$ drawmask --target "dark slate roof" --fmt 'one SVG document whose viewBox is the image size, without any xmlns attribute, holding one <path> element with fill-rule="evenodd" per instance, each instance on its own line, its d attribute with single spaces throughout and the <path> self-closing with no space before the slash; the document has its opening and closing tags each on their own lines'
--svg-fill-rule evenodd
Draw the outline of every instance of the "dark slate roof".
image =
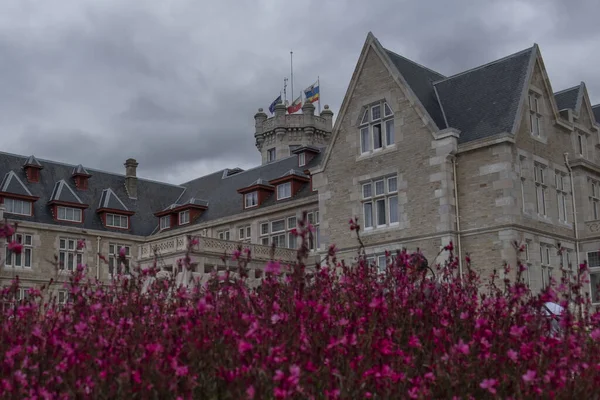
<svg viewBox="0 0 600 400">
<path fill-rule="evenodd" d="M 57 201 L 73 203 L 85 204 L 65 180 L 61 178 L 54 186 L 52 193 L 50 197 L 50 201 Z"/>
<path fill-rule="evenodd" d="M 4 176 L 12 170 L 33 195 L 40 197 L 34 204 L 34 217 L 29 217 L 10 214 L 4 214 L 10 218 L 16 220 L 34 220 L 43 223 L 73 227 L 73 223 L 63 223 L 54 221 L 48 204 L 57 182 L 64 180 L 73 190 L 83 203 L 90 206 L 84 210 L 85 219 L 83 224 L 77 225 L 85 229 L 93 229 L 105 231 L 113 231 L 113 229 L 104 227 L 99 216 L 96 212 L 104 190 L 110 188 L 129 210 L 135 212 L 131 219 L 131 223 L 129 233 L 145 236 L 150 235 L 158 225 L 158 220 L 153 214 L 176 201 L 184 191 L 184 187 L 138 178 L 138 199 L 130 199 L 127 195 L 125 188 L 125 176 L 97 170 L 87 169 L 93 175 L 89 180 L 87 190 L 76 190 L 71 173 L 75 166 L 46 160 L 40 160 L 44 168 L 40 172 L 40 183 L 28 183 L 23 167 L 28 157 L 4 153 L 0 153 L 0 177 Z M 61 190 L 61 198 L 66 190 Z M 114 230 L 120 232 L 123 230 Z"/>
<path fill-rule="evenodd" d="M 600 125 L 600 104 L 598 104 L 591 107 L 596 121 L 596 123 Z"/>
<path fill-rule="evenodd" d="M 28 157 L 24 164 L 24 166 L 32 166 L 43 167 L 42 165 L 37 159 L 34 155 L 32 155 Z"/>
<path fill-rule="evenodd" d="M 14 171 L 8 171 L 5 175 L 0 186 L 0 192 L 9 193 L 18 195 L 29 196 L 33 196 L 29 190 Z"/>
<path fill-rule="evenodd" d="M 444 79 L 434 84 L 436 89 L 449 126 L 461 130 L 459 143 L 480 139 L 504 132 L 512 132 L 513 125 L 517 114 L 522 92 L 528 72 L 530 60 L 535 47 L 531 47 L 502 59 Z"/>
<path fill-rule="evenodd" d="M 303 145 L 305 146 L 301 146 L 291 151 L 292 154 L 297 154 L 308 150 L 313 152 L 317 153 L 321 152 L 324 148 L 316 147 L 318 146 L 308 145 Z"/>
<path fill-rule="evenodd" d="M 292 169 L 286 172 L 282 175 L 280 177 L 294 176 L 298 176 L 304 178 L 308 178 L 308 176 L 301 171 L 299 171 L 295 169 Z"/>
<path fill-rule="evenodd" d="M 431 117 L 434 121 L 439 129 L 444 129 L 446 126 L 441 109 L 436 97 L 432 83 L 445 78 L 445 76 L 439 73 L 429 69 L 397 54 L 389 50 L 385 49 L 392 62 L 397 68 Z"/>
<path fill-rule="evenodd" d="M 194 205 L 208 207 L 210 203 L 206 200 L 192 198 L 182 203 L 174 203 L 165 208 L 163 211 L 174 209 L 181 207 L 185 205 Z"/>
<path fill-rule="evenodd" d="M 90 175 L 84 167 L 80 164 L 73 169 L 73 170 L 72 174 L 89 175 Z"/>
<path fill-rule="evenodd" d="M 114 193 L 112 189 L 108 188 L 103 190 L 98 207 L 99 208 L 105 208 L 124 211 L 130 211 L 115 193 Z"/>
<path fill-rule="evenodd" d="M 269 186 L 268 182 L 281 176 L 298 167 L 298 157 L 294 155 L 229 176 L 224 176 L 223 171 L 219 171 L 183 184 L 186 190 L 182 198 L 177 201 L 178 204 L 183 204 L 192 198 L 205 200 L 209 202 L 209 206 L 194 223 L 199 223 L 246 212 L 243 208 L 242 197 L 236 190 L 258 184 Z M 310 183 L 305 183 L 296 195 L 289 199 L 276 201 L 274 194 L 262 203 L 261 208 L 301 198 L 316 196 L 316 193 L 310 190 Z M 319 164 L 323 156 L 323 152 L 314 156 L 304 168 L 311 168 Z"/>
<path fill-rule="evenodd" d="M 259 185 L 271 187 L 275 187 L 269 183 L 269 182 L 261 178 L 258 178 L 257 180 L 248 185 L 248 187 Z"/>
</svg>

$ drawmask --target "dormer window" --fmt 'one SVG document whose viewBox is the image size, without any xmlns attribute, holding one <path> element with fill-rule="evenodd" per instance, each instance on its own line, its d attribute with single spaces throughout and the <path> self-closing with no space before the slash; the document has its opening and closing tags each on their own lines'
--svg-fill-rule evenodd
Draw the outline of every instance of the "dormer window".
<svg viewBox="0 0 600 400">
<path fill-rule="evenodd" d="M 267 162 L 272 162 L 276 160 L 276 148 L 272 148 L 267 150 Z"/>
<path fill-rule="evenodd" d="M 82 210 L 77 208 L 57 206 L 57 219 L 62 221 L 77 222 L 82 222 Z"/>
<path fill-rule="evenodd" d="M 32 203 L 30 201 L 26 201 L 17 199 L 8 198 L 4 198 L 5 213 L 8 213 L 27 216 L 31 216 L 32 207 Z"/>
<path fill-rule="evenodd" d="M 306 163 L 306 154 L 307 153 L 303 152 L 298 155 L 299 166 L 304 166 Z"/>
<path fill-rule="evenodd" d="M 179 225 L 184 225 L 189 223 L 190 221 L 190 214 L 189 210 L 187 210 L 179 212 Z"/>
<path fill-rule="evenodd" d="M 277 186 L 277 200 L 280 200 L 285 199 L 291 197 L 291 182 L 287 182 Z"/>
<path fill-rule="evenodd" d="M 160 230 L 162 230 L 170 228 L 171 223 L 171 219 L 170 215 L 167 215 L 160 218 Z"/>
<path fill-rule="evenodd" d="M 363 154 L 375 151 L 391 146 L 395 144 L 395 132 L 393 114 L 391 109 L 387 103 L 381 102 L 367 107 L 364 112 L 360 122 L 360 135 L 361 153 Z"/>
<path fill-rule="evenodd" d="M 244 195 L 245 197 L 245 208 L 249 208 L 256 207 L 258 204 L 258 193 L 259 192 L 255 191 L 254 192 L 248 193 Z"/>
<path fill-rule="evenodd" d="M 128 229 L 128 216 L 121 215 L 108 213 L 106 215 L 106 226 L 109 227 Z"/>
</svg>

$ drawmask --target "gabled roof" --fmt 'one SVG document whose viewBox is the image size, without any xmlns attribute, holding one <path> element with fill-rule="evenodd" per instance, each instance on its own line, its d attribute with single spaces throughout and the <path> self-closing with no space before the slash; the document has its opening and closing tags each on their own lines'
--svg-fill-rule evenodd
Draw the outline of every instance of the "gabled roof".
<svg viewBox="0 0 600 400">
<path fill-rule="evenodd" d="M 283 174 L 282 176 L 281 174 L 281 178 L 291 176 L 297 176 L 299 177 L 308 179 L 308 176 L 301 171 L 299 171 L 295 169 L 291 169 Z"/>
<path fill-rule="evenodd" d="M 80 164 L 73 169 L 72 175 L 84 175 L 91 176 L 85 168 Z"/>
<path fill-rule="evenodd" d="M 524 87 L 528 76 L 531 60 L 535 53 L 536 46 L 532 47 L 495 61 L 444 79 L 434 83 L 448 126 L 460 130 L 459 144 L 505 132 L 512 133 L 514 122 L 519 111 L 519 106 Z"/>
<path fill-rule="evenodd" d="M 0 192 L 13 194 L 23 196 L 33 197 L 32 193 L 28 189 L 21 180 L 16 173 L 11 170 L 4 177 L 0 185 Z"/>
<path fill-rule="evenodd" d="M 31 166 L 42 168 L 43 168 L 42 164 L 40 163 L 34 155 L 30 155 L 32 156 L 29 156 L 23 165 L 24 167 Z"/>
<path fill-rule="evenodd" d="M 445 76 L 397 54 L 387 49 L 384 49 L 392 62 L 396 67 L 436 124 L 440 130 L 446 128 L 446 126 L 441 108 L 437 100 L 432 83 L 445 78 Z"/>
<path fill-rule="evenodd" d="M 320 153 L 322 148 L 311 145 L 303 145 L 305 146 L 301 146 L 291 151 L 292 154 L 296 154 L 308 151 L 315 153 Z"/>
<path fill-rule="evenodd" d="M 249 187 L 256 186 L 264 186 L 273 187 L 269 182 L 261 178 L 258 179 L 249 185 Z"/>
<path fill-rule="evenodd" d="M 56 183 L 50 197 L 50 202 L 62 202 L 85 205 L 85 204 L 73 190 L 64 179 L 62 179 Z"/>
<path fill-rule="evenodd" d="M 597 105 L 592 106 L 592 110 L 595 118 L 596 124 L 600 125 L 600 104 L 595 104 Z"/>
<path fill-rule="evenodd" d="M 125 211 L 129 211 L 129 210 L 112 189 L 108 188 L 103 190 L 101 196 L 98 208 L 101 209 L 108 209 Z"/>
</svg>

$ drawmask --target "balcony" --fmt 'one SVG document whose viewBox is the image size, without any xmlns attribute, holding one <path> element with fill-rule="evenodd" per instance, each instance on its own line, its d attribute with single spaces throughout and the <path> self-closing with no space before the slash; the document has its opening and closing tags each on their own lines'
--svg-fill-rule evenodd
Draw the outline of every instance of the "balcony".
<svg viewBox="0 0 600 400">
<path fill-rule="evenodd" d="M 219 257 L 225 254 L 231 255 L 241 245 L 243 249 L 249 248 L 251 252 L 251 256 L 253 260 L 262 261 L 267 261 L 271 259 L 271 253 L 273 249 L 269 246 L 250 244 L 204 237 L 194 237 L 200 242 L 192 248 L 192 254 L 212 255 Z M 183 235 L 164 240 L 145 244 L 140 247 L 140 261 L 148 260 L 154 258 L 154 253 L 161 257 L 184 253 L 188 246 L 188 237 Z M 275 248 L 273 256 L 274 259 L 288 262 L 292 262 L 296 260 L 296 250 L 284 248 Z"/>
</svg>

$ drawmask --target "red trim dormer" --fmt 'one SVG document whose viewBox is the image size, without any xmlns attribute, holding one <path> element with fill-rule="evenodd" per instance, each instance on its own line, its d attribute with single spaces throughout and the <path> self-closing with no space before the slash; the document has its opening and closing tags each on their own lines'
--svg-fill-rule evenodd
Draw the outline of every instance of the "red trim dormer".
<svg viewBox="0 0 600 400">
<path fill-rule="evenodd" d="M 131 230 L 131 217 L 136 213 L 133 211 L 126 211 L 118 209 L 108 208 L 99 208 L 96 212 L 100 217 L 105 228 L 124 230 Z M 127 219 L 126 226 L 122 226 L 122 224 L 117 224 L 113 216 L 113 222 L 111 225 L 107 225 L 107 216 L 108 214 L 125 218 Z"/>
<path fill-rule="evenodd" d="M 300 168 L 304 167 L 309 164 L 312 159 L 322 151 L 318 148 L 313 146 L 308 145 L 306 146 L 302 146 L 292 151 L 293 154 L 297 154 L 298 158 L 298 167 Z"/>
<path fill-rule="evenodd" d="M 77 224 L 81 224 L 85 222 L 85 217 L 84 210 L 90 207 L 86 204 L 76 203 L 55 200 L 48 203 L 51 207 L 53 219 L 58 222 L 63 222 Z M 81 216 L 80 220 L 77 220 L 77 218 L 71 218 L 70 213 L 68 209 L 80 210 Z M 61 208 L 65 208 L 66 215 L 63 219 L 59 214 Z"/>
<path fill-rule="evenodd" d="M 169 226 L 159 230 L 164 231 L 179 226 L 185 226 L 190 224 L 200 217 L 203 212 L 208 209 L 207 203 L 201 200 L 191 199 L 189 201 L 183 204 L 173 204 L 166 209 L 155 213 L 154 215 L 159 218 L 159 229 L 160 227 L 160 218 L 167 216 L 171 217 Z M 184 213 L 185 211 L 189 212 L 188 218 L 180 222 L 180 213 Z"/>
<path fill-rule="evenodd" d="M 88 190 L 88 179 L 92 176 L 85 169 L 81 164 L 73 169 L 72 177 L 73 177 L 75 185 L 78 190 Z"/>
<path fill-rule="evenodd" d="M 259 179 L 249 186 L 242 188 L 237 190 L 238 193 L 242 194 L 242 209 L 250 209 L 260 207 L 267 198 L 273 194 L 275 187 L 269 184 L 261 179 Z M 254 197 L 253 193 L 256 193 L 256 197 Z M 246 199 L 248 196 L 248 202 Z"/>
<path fill-rule="evenodd" d="M 4 204 L 6 199 L 12 199 L 19 200 L 30 203 L 30 214 L 21 213 L 16 214 L 18 215 L 27 216 L 34 216 L 34 203 L 40 198 L 36 196 L 21 195 L 17 194 L 4 192 L 0 192 L 0 203 Z M 8 215 L 12 213 L 6 212 Z"/>
<path fill-rule="evenodd" d="M 29 183 L 38 183 L 40 180 L 40 171 L 44 168 L 40 163 L 32 154 L 26 161 L 23 167 L 26 176 Z"/>
<path fill-rule="evenodd" d="M 289 197 L 294 197 L 298 192 L 306 183 L 310 183 L 310 178 L 299 171 L 292 170 L 287 173 L 281 177 L 269 181 L 269 183 L 277 188 L 277 186 L 290 182 L 291 186 L 291 196 Z"/>
</svg>

